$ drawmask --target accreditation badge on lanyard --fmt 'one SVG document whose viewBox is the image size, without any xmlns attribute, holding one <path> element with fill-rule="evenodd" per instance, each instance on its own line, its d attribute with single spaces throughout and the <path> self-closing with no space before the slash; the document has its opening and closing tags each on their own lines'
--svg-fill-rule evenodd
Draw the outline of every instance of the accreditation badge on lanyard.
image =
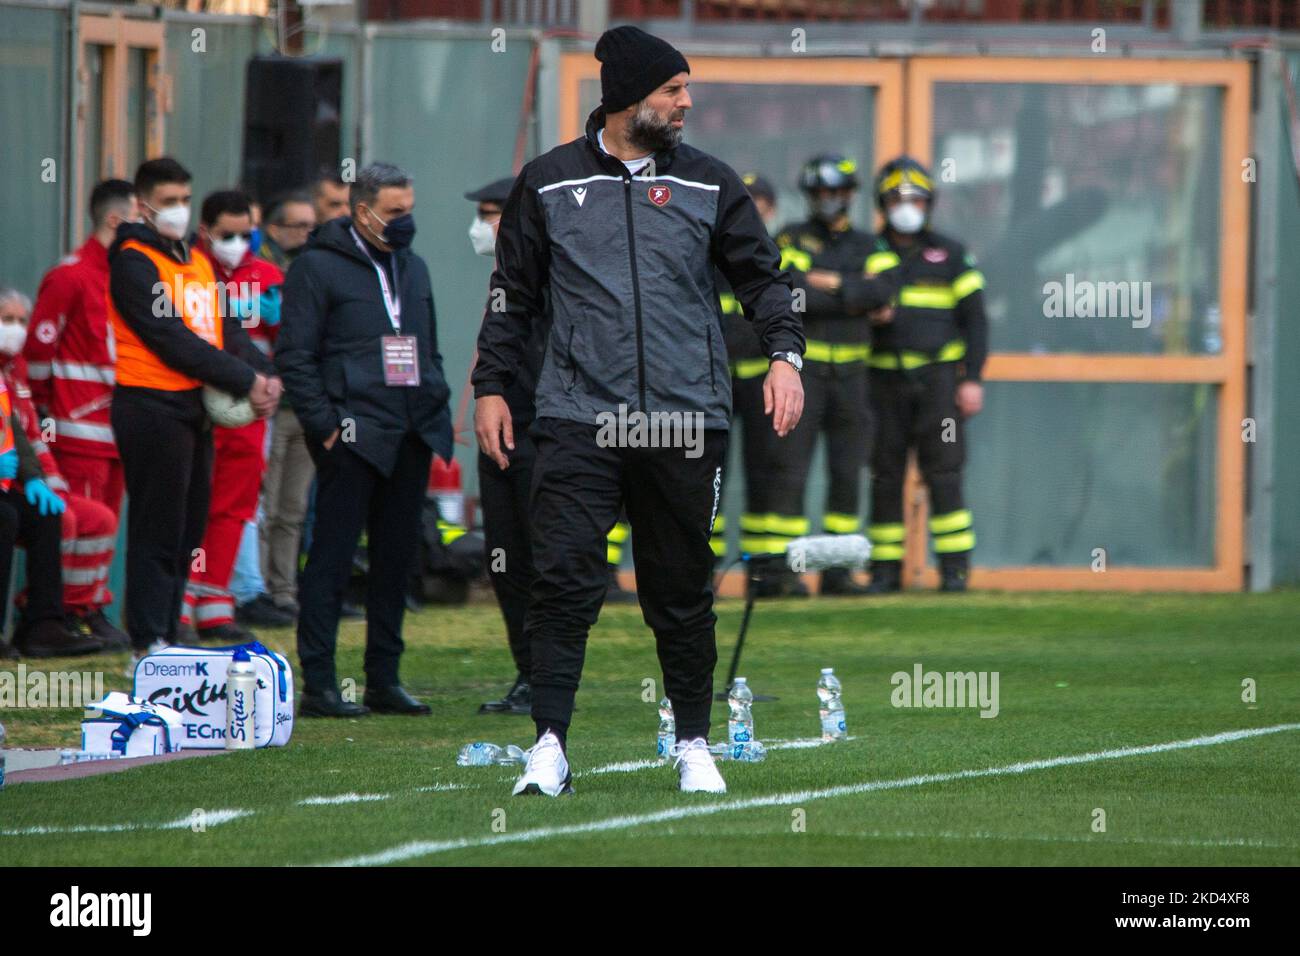
<svg viewBox="0 0 1300 956">
<path fill-rule="evenodd" d="M 401 305 L 398 290 L 390 287 L 387 275 L 381 265 L 372 256 L 353 228 L 352 235 L 359 249 L 366 255 L 376 270 L 386 311 L 395 334 L 381 336 L 381 361 L 384 373 L 385 385 L 392 387 L 415 387 L 419 385 L 418 349 L 416 336 L 401 335 Z M 394 282 L 398 277 L 395 257 L 393 262 Z"/>
</svg>

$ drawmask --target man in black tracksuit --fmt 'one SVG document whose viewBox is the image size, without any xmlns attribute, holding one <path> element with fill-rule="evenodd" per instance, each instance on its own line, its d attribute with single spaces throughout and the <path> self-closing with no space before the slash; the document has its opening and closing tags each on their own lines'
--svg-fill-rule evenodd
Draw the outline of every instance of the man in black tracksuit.
<svg viewBox="0 0 1300 956">
<path fill-rule="evenodd" d="M 714 267 L 719 268 L 761 331 L 772 362 L 766 392 L 775 430 L 783 436 L 797 423 L 803 400 L 797 372 L 804 343 L 788 277 L 739 177 L 721 162 L 679 141 L 689 97 L 689 68 L 678 50 L 632 26 L 603 34 L 595 50 L 602 64 L 602 104 L 589 119 L 585 136 L 531 161 L 517 177 L 497 235 L 497 262 L 473 371 L 480 448 L 506 470 L 515 441 L 504 391 L 514 378 L 549 286 L 552 327 L 536 393 L 536 420 L 530 432 L 538 448 L 532 489 L 533 553 L 537 574 L 525 627 L 532 645 L 533 713 L 539 737 L 514 792 L 557 795 L 568 790 L 569 770 L 563 750 L 590 629 L 597 617 L 606 586 L 605 537 L 625 504 L 630 519 L 642 614 L 655 633 L 666 691 L 676 712 L 681 789 L 725 791 L 706 745 L 716 655 L 709 533 L 717 511 L 731 400 Z M 655 415 L 676 415 L 677 431 L 659 429 L 654 443 Z"/>
<path fill-rule="evenodd" d="M 291 266 L 284 286 L 282 320 L 274 356 L 317 469 L 316 520 L 299 598 L 298 647 L 304 678 L 300 715 L 358 717 L 371 711 L 411 715 L 428 714 L 431 710 L 400 687 L 401 631 L 411 566 L 417 554 L 432 451 L 450 461 L 452 442 L 447 386 L 438 349 L 435 311 L 427 265 L 412 251 L 414 191 L 409 176 L 394 165 L 375 163 L 360 171 L 350 193 L 352 215 L 323 223 Z M 362 705 L 340 697 L 334 659 L 340 611 L 361 530 L 368 532 L 365 675 L 366 690 Z"/>
<path fill-rule="evenodd" d="M 782 552 L 790 539 L 811 533 L 805 510 L 805 489 L 818 434 L 825 434 L 829 482 L 822 531 L 828 534 L 860 534 L 859 489 L 862 469 L 867 461 L 871 425 L 867 399 L 867 360 L 870 329 L 868 313 L 889 303 L 889 284 L 866 276 L 865 265 L 874 237 L 853 227 L 848 214 L 858 183 L 856 162 L 837 154 L 822 154 L 809 159 L 801 171 L 799 185 L 809 202 L 809 219 L 782 228 L 776 236 L 784 267 L 790 268 L 797 288 L 806 296 L 804 322 L 807 335 L 805 379 L 806 409 L 802 428 L 794 434 L 790 449 L 774 462 L 769 493 L 772 508 L 766 523 L 770 551 Z M 862 592 L 846 568 L 824 570 L 819 593 L 844 595 Z M 802 585 L 794 584 L 794 593 L 802 593 Z"/>
<path fill-rule="evenodd" d="M 975 543 L 971 512 L 964 505 L 961 480 L 965 456 L 963 421 L 981 410 L 983 397 L 981 377 L 988 346 L 982 275 L 962 244 L 927 228 L 935 193 L 929 172 L 914 160 L 903 156 L 883 166 L 876 180 L 876 201 L 888 224 L 867 261 L 868 272 L 890 283 L 896 291 L 892 309 L 873 318 L 870 393 L 877 429 L 872 458 L 872 501 L 868 536 L 872 543 L 872 593 L 885 593 L 899 590 L 904 546 L 903 491 L 908 451 L 914 447 L 930 498 L 929 530 L 940 567 L 942 591 L 965 590 L 971 551 Z"/>
</svg>

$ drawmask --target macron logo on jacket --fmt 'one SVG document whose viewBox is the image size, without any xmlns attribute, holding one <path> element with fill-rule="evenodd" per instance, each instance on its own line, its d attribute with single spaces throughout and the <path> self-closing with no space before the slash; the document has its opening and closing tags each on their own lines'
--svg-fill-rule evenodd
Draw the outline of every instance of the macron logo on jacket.
<svg viewBox="0 0 1300 956">
<path fill-rule="evenodd" d="M 579 187 L 572 190 L 573 195 L 576 200 L 579 207 L 582 206 L 587 194 L 587 190 L 586 187 Z"/>
</svg>

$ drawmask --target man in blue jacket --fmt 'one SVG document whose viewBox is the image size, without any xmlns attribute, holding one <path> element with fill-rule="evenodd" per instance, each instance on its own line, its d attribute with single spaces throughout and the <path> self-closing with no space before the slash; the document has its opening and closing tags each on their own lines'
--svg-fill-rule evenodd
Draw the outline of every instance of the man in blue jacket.
<svg viewBox="0 0 1300 956">
<path fill-rule="evenodd" d="M 393 165 L 377 162 L 360 171 L 350 193 L 351 216 L 331 220 L 320 227 L 290 269 L 284 286 L 282 320 L 275 358 L 317 468 L 316 521 L 299 597 L 298 648 L 305 684 L 300 715 L 351 717 L 369 713 L 428 714 L 431 710 L 400 687 L 399 674 L 406 586 L 416 556 L 432 451 L 451 459 L 452 434 L 428 268 L 409 247 L 415 232 L 412 177 Z M 334 658 L 339 617 L 354 551 L 363 528 L 368 532 L 366 691 L 361 705 L 339 694 Z"/>
<path fill-rule="evenodd" d="M 804 341 L 790 278 L 739 176 L 722 162 L 680 141 L 690 103 L 688 62 L 673 46 L 634 27 L 617 27 L 601 36 L 594 53 L 601 62 L 602 104 L 588 119 L 586 135 L 529 162 L 514 184 L 498 227 L 496 263 L 474 371 L 476 432 L 481 450 L 504 471 L 517 447 L 506 392 L 520 372 L 533 328 L 549 306 L 552 324 L 536 390 L 536 420 L 528 433 L 537 447 L 531 498 L 534 579 L 525 627 L 532 651 L 532 714 L 539 737 L 514 793 L 556 796 L 570 790 L 566 740 L 590 629 L 606 593 L 605 538 L 624 505 L 631 523 L 638 598 L 655 637 L 666 690 L 676 712 L 678 785 L 682 791 L 726 791 L 706 745 L 716 651 L 709 535 L 718 511 L 731 407 L 731 387 L 715 273 L 721 272 L 758 332 L 770 369 L 764 381 L 764 410 L 780 438 L 797 425 L 804 401 L 799 377 Z"/>
</svg>

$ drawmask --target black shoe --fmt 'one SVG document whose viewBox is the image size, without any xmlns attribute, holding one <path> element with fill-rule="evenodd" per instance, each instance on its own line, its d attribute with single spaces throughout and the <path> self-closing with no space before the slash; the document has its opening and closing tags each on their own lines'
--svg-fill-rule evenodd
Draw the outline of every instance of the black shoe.
<svg viewBox="0 0 1300 956">
<path fill-rule="evenodd" d="M 340 619 L 353 620 L 364 619 L 366 615 L 365 609 L 345 600 L 340 607 Z"/>
<path fill-rule="evenodd" d="M 430 706 L 419 701 L 413 697 L 399 684 L 388 687 L 380 688 L 367 687 L 363 702 L 370 712 L 414 716 L 431 714 Z"/>
<path fill-rule="evenodd" d="M 867 588 L 854 580 L 849 570 L 844 568 L 835 568 L 822 571 L 821 584 L 819 594 L 825 596 L 859 596 L 867 593 Z"/>
<path fill-rule="evenodd" d="M 198 629 L 197 634 L 199 641 L 226 644 L 246 644 L 257 640 L 257 636 L 233 623 L 226 623 L 211 627 Z"/>
<path fill-rule="evenodd" d="M 887 562 L 871 562 L 871 581 L 864 593 L 871 595 L 894 593 L 901 591 L 901 567 L 899 562 L 891 561 Z"/>
<path fill-rule="evenodd" d="M 87 626 L 92 636 L 98 638 L 103 645 L 106 653 L 124 652 L 131 649 L 131 642 L 129 636 L 123 631 L 112 624 L 107 618 L 102 607 L 81 618 L 82 622 Z"/>
<path fill-rule="evenodd" d="M 616 566 L 610 565 L 607 589 L 604 601 L 607 604 L 638 604 L 638 599 L 636 593 L 622 589 L 618 576 L 618 570 Z"/>
<path fill-rule="evenodd" d="M 479 714 L 496 713 L 501 713 L 521 715 L 527 716 L 531 714 L 531 686 L 521 677 L 517 677 L 515 683 L 501 700 L 486 702 L 479 707 Z"/>
<path fill-rule="evenodd" d="M 81 656 L 98 653 L 104 648 L 102 642 L 89 633 L 88 627 L 83 633 L 80 629 L 72 630 L 61 619 L 45 619 L 23 625 L 15 636 L 15 645 L 23 657 L 40 658 Z"/>
<path fill-rule="evenodd" d="M 330 688 L 316 691 L 306 688 L 299 699 L 298 717 L 360 718 L 371 713 L 368 707 L 353 702 L 343 701 L 337 689 Z"/>
<path fill-rule="evenodd" d="M 236 607 L 235 616 L 239 623 L 255 627 L 277 628 L 291 626 L 295 621 L 295 616 L 276 606 L 268 594 L 262 593 L 252 599 Z"/>
<path fill-rule="evenodd" d="M 939 591 L 944 592 L 966 592 L 968 585 L 968 564 L 964 561 L 959 562 L 941 562 L 941 579 Z"/>
<path fill-rule="evenodd" d="M 194 645 L 198 643 L 199 639 L 198 633 L 191 624 L 179 623 L 177 627 L 174 641 L 170 642 L 174 645 Z"/>
<path fill-rule="evenodd" d="M 279 599 L 273 598 L 272 601 L 276 609 L 288 615 L 296 620 L 300 612 L 300 607 L 296 600 L 292 598 L 287 598 Z"/>
</svg>

